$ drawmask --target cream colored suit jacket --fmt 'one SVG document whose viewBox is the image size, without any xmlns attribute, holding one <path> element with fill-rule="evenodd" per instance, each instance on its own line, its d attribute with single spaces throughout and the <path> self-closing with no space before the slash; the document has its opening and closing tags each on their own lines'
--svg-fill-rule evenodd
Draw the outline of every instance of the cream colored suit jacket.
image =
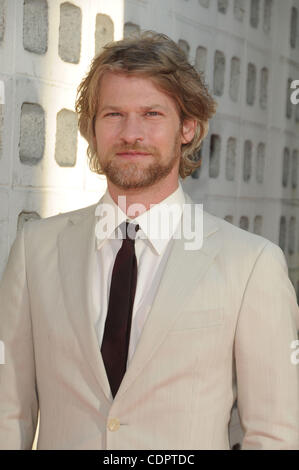
<svg viewBox="0 0 299 470">
<path fill-rule="evenodd" d="M 156 297 L 136 350 L 116 397 L 112 400 L 95 330 L 91 293 L 93 266 L 95 260 L 95 206 L 26 224 L 14 243 L 0 287 L 0 338 L 5 344 L 5 364 L 0 366 L 0 449 L 31 449 L 39 410 L 41 415 L 37 449 L 229 449 L 228 428 L 233 403 L 237 400 L 244 436 L 242 449 L 299 449 L 299 366 L 291 362 L 291 342 L 296 340 L 299 327 L 299 314 L 293 287 L 287 275 L 286 263 L 280 248 L 265 239 L 242 230 L 214 216 L 204 213 L 204 242 L 201 249 L 190 251 L 184 249 L 184 239 L 175 241 Z"/>
</svg>

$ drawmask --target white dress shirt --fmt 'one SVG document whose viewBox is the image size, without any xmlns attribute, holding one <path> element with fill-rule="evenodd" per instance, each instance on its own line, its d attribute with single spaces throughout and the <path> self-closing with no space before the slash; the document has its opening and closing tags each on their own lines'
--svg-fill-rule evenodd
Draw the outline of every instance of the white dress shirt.
<svg viewBox="0 0 299 470">
<path fill-rule="evenodd" d="M 173 242 L 173 236 L 181 218 L 185 197 L 180 182 L 178 182 L 178 188 L 169 196 L 140 215 L 132 219 L 127 216 L 113 200 L 109 193 L 108 188 L 98 204 L 95 214 L 98 222 L 105 220 L 105 234 L 96 229 L 96 241 L 97 259 L 93 290 L 94 307 L 96 314 L 96 320 L 95 325 L 100 346 L 102 342 L 107 313 L 112 272 L 116 256 L 122 244 L 122 239 L 117 238 L 117 228 L 123 221 L 130 221 L 139 224 L 140 228 L 136 234 L 135 245 L 135 250 L 137 262 L 137 283 L 132 315 L 132 320 L 128 360 L 130 362 L 137 346 L 143 328 L 157 291 Z M 108 213 L 103 204 L 110 204 Z"/>
</svg>

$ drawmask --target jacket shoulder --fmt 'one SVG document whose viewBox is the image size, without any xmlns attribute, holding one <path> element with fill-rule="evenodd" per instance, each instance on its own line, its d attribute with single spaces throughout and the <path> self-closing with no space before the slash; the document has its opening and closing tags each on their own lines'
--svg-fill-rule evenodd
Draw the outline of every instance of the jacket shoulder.
<svg viewBox="0 0 299 470">
<path fill-rule="evenodd" d="M 98 203 L 82 208 L 75 210 L 57 214 L 49 217 L 35 220 L 28 220 L 24 225 L 25 234 L 26 232 L 35 233 L 40 233 L 40 232 L 49 234 L 53 232 L 58 232 L 64 228 L 70 221 L 74 222 L 78 221 L 83 220 L 90 217 L 94 215 Z"/>
<path fill-rule="evenodd" d="M 244 229 L 242 229 L 225 220 L 218 216 L 212 214 L 203 208 L 203 231 L 205 236 L 207 237 L 217 231 L 221 238 L 222 248 L 223 248 L 222 253 L 225 253 L 234 259 L 236 253 L 255 257 L 263 251 L 265 247 L 276 253 L 279 257 L 284 256 L 280 247 L 268 239 L 260 235 L 252 233 Z M 186 203 L 197 204 L 197 203 L 188 193 L 184 192 Z"/>
<path fill-rule="evenodd" d="M 218 227 L 222 240 L 222 244 L 228 251 L 245 253 L 249 255 L 250 254 L 254 256 L 259 254 L 266 248 L 279 256 L 283 255 L 281 248 L 270 240 L 260 235 L 252 233 L 244 229 L 242 229 L 219 217 L 204 211 L 204 222 L 206 220 Z"/>
</svg>

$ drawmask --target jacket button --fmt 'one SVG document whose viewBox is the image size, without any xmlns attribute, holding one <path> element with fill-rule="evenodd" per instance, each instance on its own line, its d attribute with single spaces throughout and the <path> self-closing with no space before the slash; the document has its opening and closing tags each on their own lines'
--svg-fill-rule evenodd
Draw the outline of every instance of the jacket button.
<svg viewBox="0 0 299 470">
<path fill-rule="evenodd" d="M 116 418 L 111 418 L 110 420 L 109 418 L 108 425 L 108 429 L 113 432 L 113 431 L 117 431 L 119 429 L 120 425 L 120 423 L 118 419 Z"/>
</svg>

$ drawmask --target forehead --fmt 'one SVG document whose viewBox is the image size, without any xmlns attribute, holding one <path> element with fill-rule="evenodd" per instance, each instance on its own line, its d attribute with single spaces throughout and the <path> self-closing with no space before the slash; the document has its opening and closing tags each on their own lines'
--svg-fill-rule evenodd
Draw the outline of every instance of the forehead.
<svg viewBox="0 0 299 470">
<path fill-rule="evenodd" d="M 164 91 L 158 88 L 158 87 L 151 78 L 134 75 L 129 75 L 122 73 L 110 72 L 106 72 L 101 80 L 99 102 L 99 107 L 111 105 L 115 106 L 116 105 L 120 106 L 128 104 L 139 104 L 145 106 L 149 106 L 155 104 L 160 104 L 165 107 L 177 110 L 175 101 Z"/>
</svg>

